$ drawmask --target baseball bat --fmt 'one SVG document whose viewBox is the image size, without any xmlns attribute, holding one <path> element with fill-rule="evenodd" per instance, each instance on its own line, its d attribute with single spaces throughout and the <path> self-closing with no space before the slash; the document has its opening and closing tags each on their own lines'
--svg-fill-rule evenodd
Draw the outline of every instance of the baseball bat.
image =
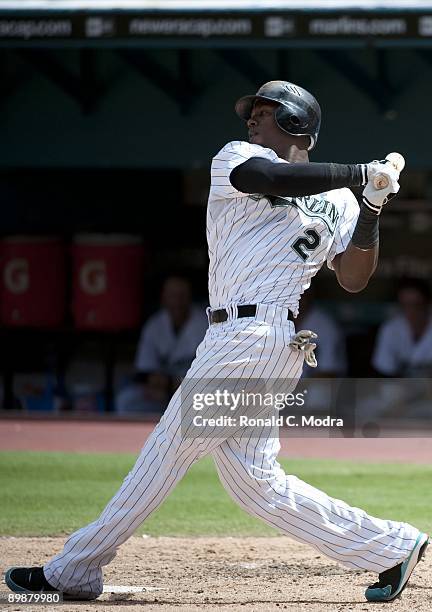
<svg viewBox="0 0 432 612">
<path fill-rule="evenodd" d="M 396 152 L 392 152 L 387 155 L 385 159 L 389 161 L 399 173 L 404 169 L 405 165 L 405 159 L 401 154 Z M 378 173 L 373 180 L 374 187 L 379 190 L 387 187 L 389 183 L 388 178 L 385 174 Z"/>
</svg>

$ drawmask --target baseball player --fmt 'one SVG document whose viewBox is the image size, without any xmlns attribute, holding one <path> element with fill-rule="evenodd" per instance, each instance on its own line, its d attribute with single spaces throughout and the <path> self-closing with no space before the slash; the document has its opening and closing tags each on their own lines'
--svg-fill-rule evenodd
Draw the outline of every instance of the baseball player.
<svg viewBox="0 0 432 612">
<path fill-rule="evenodd" d="M 317 141 L 321 117 L 320 108 L 314 97 L 302 87 L 283 81 L 265 83 L 256 94 L 243 97 L 236 103 L 236 112 L 247 124 L 249 141 L 228 142 L 213 159 L 207 221 L 209 256 L 209 329 L 186 376 L 186 380 L 239 379 L 275 379 L 298 380 L 305 359 L 314 364 L 312 331 L 295 330 L 294 324 L 300 297 L 324 262 L 334 271 L 339 284 L 349 292 L 358 292 L 366 286 L 378 262 L 378 218 L 390 195 L 397 193 L 399 173 L 391 164 L 382 162 L 363 164 L 309 163 L 309 152 Z M 70 536 L 61 552 L 40 568 L 10 568 L 5 575 L 6 583 L 13 591 L 59 590 L 68 598 L 94 599 L 103 592 L 102 568 L 112 560 L 119 546 L 132 535 L 138 526 L 154 511 L 197 459 L 211 453 L 221 480 L 228 492 L 244 509 L 298 541 L 306 543 L 348 568 L 362 569 L 378 573 L 378 580 L 365 591 L 368 601 L 391 601 L 400 594 L 428 544 L 428 536 L 407 523 L 379 519 L 336 499 L 290 475 L 286 475 L 276 460 L 280 447 L 278 435 L 243 435 L 241 431 L 225 437 L 183 437 L 181 403 L 185 402 L 180 385 L 161 420 L 147 440 L 136 463 L 98 519 Z M 377 173 L 386 177 L 388 187 L 378 190 L 373 185 Z M 349 189 L 363 185 L 363 195 L 359 205 Z"/>
</svg>

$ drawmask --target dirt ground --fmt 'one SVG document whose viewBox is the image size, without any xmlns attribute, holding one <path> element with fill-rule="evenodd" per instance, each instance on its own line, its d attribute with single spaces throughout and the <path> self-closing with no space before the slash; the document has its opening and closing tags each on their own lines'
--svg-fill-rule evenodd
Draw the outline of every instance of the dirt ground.
<svg viewBox="0 0 432 612">
<path fill-rule="evenodd" d="M 105 589 L 114 586 L 143 587 L 142 592 L 110 593 L 106 592 L 95 602 L 66 602 L 61 609 L 73 612 L 136 612 L 141 612 L 248 611 L 263 612 L 280 610 L 318 612 L 379 611 L 408 612 L 432 610 L 432 555 L 417 567 L 403 596 L 391 604 L 367 604 L 363 595 L 365 587 L 374 581 L 375 575 L 347 570 L 329 560 L 308 547 L 296 543 L 284 537 L 262 538 L 156 538 L 143 536 L 133 538 L 123 545 L 114 561 L 105 570 Z M 0 566 L 3 572 L 10 565 L 40 565 L 61 548 L 63 538 L 23 538 L 1 537 L 0 542 Z M 18 606 L 14 604 L 0 606 L 0 610 L 22 610 L 40 612 L 52 610 L 53 606 L 33 605 Z M 0 589 L 6 591 L 4 584 Z"/>
</svg>

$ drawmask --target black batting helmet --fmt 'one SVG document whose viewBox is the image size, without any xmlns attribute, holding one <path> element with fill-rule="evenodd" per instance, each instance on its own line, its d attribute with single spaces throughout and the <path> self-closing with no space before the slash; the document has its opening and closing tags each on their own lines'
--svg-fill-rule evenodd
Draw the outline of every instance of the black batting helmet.
<svg viewBox="0 0 432 612">
<path fill-rule="evenodd" d="M 280 105 L 275 112 L 275 118 L 278 125 L 283 131 L 295 136 L 306 135 L 311 139 L 309 150 L 315 146 L 318 136 L 321 120 L 321 111 L 317 100 L 306 90 L 294 84 L 284 81 L 277 80 L 265 83 L 255 95 L 244 96 L 237 101 L 235 109 L 238 116 L 246 121 L 250 118 L 254 102 L 258 100 L 268 100 L 276 102 Z"/>
</svg>

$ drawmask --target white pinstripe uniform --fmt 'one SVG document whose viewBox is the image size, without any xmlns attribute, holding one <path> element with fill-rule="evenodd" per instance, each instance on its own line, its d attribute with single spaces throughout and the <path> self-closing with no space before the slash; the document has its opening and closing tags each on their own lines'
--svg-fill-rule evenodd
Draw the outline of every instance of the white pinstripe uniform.
<svg viewBox="0 0 432 612">
<path fill-rule="evenodd" d="M 269 198 L 238 193 L 229 183 L 229 174 L 233 168 L 252 156 L 266 157 L 276 162 L 284 163 L 273 151 L 243 142 L 231 142 L 213 159 L 211 188 L 208 206 L 208 238 L 210 258 L 209 285 L 211 308 L 227 308 L 229 319 L 225 322 L 210 326 L 187 375 L 188 379 L 238 378 L 245 379 L 299 379 L 304 356 L 288 346 L 294 331 L 293 323 L 288 320 L 288 309 L 297 314 L 299 296 L 309 285 L 312 277 L 326 260 L 329 265 L 334 256 L 346 248 L 358 216 L 358 205 L 350 191 L 343 189 L 308 198 L 288 199 L 290 204 L 279 198 L 270 203 Z M 379 573 L 406 559 L 420 532 L 409 524 L 378 519 L 329 496 L 283 471 L 276 460 L 280 447 L 278 436 L 268 434 L 251 438 L 250 433 L 220 438 L 184 438 L 181 432 L 180 390 L 178 388 L 161 420 L 145 444 L 135 465 L 116 494 L 96 521 L 74 533 L 67 541 L 62 552 L 44 566 L 45 577 L 55 588 L 84 597 L 102 592 L 102 567 L 112 561 L 117 549 L 160 504 L 193 463 L 203 455 L 212 453 L 221 480 L 228 492 L 244 509 L 298 541 L 310 544 L 324 554 L 350 568 L 360 568 Z M 255 318 L 236 318 L 238 304 L 258 304 Z M 145 572 L 145 553 L 143 549 L 143 567 Z"/>
</svg>

